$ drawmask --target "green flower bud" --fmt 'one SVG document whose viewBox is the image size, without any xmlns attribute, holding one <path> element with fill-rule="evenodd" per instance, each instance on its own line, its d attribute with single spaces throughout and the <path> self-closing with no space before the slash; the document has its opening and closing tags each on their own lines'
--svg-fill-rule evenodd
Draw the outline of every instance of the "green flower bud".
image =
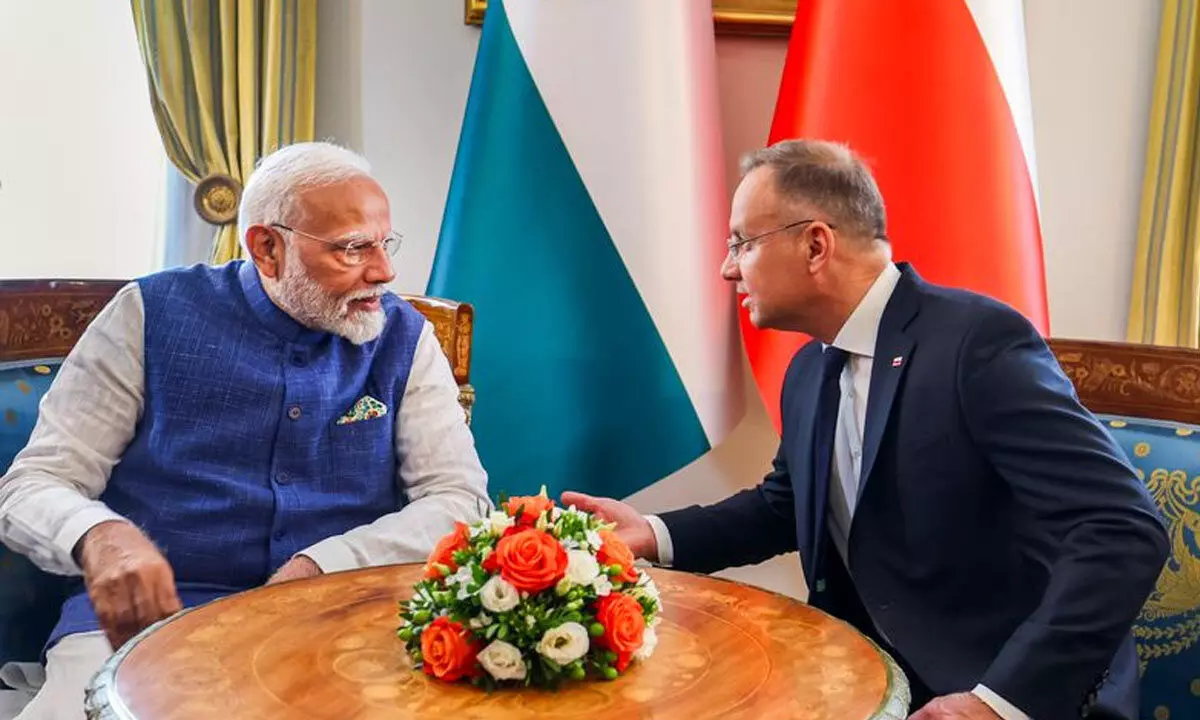
<svg viewBox="0 0 1200 720">
<path fill-rule="evenodd" d="M 604 677 L 609 680 L 613 680 L 617 678 L 619 674 L 616 668 L 611 666 L 605 666 L 602 671 Z"/>
<path fill-rule="evenodd" d="M 589 627 L 589 634 L 593 637 L 600 637 L 604 635 L 605 629 L 603 625 L 598 622 L 593 622 Z"/>
</svg>

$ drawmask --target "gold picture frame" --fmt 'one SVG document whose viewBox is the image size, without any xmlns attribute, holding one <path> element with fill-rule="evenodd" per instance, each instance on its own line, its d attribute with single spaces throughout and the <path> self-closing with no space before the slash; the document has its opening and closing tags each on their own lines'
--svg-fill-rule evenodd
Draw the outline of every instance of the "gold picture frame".
<svg viewBox="0 0 1200 720">
<path fill-rule="evenodd" d="M 714 21 L 717 32 L 723 34 L 750 35 L 766 35 L 785 36 L 789 34 L 795 16 L 796 0 L 712 0 Z M 478 25 L 482 24 L 487 6 L 487 0 L 465 0 L 465 24 Z"/>
</svg>

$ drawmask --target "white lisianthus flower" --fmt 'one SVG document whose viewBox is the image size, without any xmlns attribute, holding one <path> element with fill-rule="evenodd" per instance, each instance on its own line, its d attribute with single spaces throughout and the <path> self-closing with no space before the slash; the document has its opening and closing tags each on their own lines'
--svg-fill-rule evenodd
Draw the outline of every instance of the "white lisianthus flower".
<svg viewBox="0 0 1200 720">
<path fill-rule="evenodd" d="M 500 613 L 509 611 L 516 607 L 520 601 L 518 591 L 501 577 L 497 575 L 488 580 L 480 590 L 480 599 L 484 608 L 493 613 Z"/>
<path fill-rule="evenodd" d="M 538 643 L 536 648 L 538 653 L 561 666 L 566 665 L 584 656 L 588 651 L 590 643 L 587 631 L 579 622 L 567 622 L 546 632 Z"/>
<path fill-rule="evenodd" d="M 655 631 L 651 626 L 645 629 L 643 636 L 643 643 L 641 647 L 633 653 L 633 658 L 640 661 L 648 659 L 653 653 L 658 641 L 657 635 Z"/>
<path fill-rule="evenodd" d="M 447 577 L 445 581 L 448 585 L 462 584 L 464 587 L 472 581 L 473 577 L 472 571 L 469 566 L 462 566 L 455 573 Z"/>
<path fill-rule="evenodd" d="M 512 527 L 515 523 L 514 519 L 504 512 L 494 511 L 489 516 L 488 521 L 491 531 L 497 535 L 502 535 L 508 528 Z"/>
<path fill-rule="evenodd" d="M 562 538 L 560 541 L 565 550 L 569 551 L 583 548 L 583 544 L 574 538 Z"/>
<path fill-rule="evenodd" d="M 485 613 L 482 613 L 477 616 L 469 620 L 468 624 L 471 629 L 480 629 L 485 628 L 492 623 L 491 617 Z"/>
<path fill-rule="evenodd" d="M 594 551 L 598 551 L 603 543 L 602 539 L 598 531 L 592 530 L 588 530 L 585 535 L 589 547 Z"/>
<path fill-rule="evenodd" d="M 495 640 L 478 653 L 477 658 L 483 668 L 496 680 L 521 680 L 526 677 L 527 669 L 520 651 L 517 647 L 500 640 Z"/>
<path fill-rule="evenodd" d="M 562 509 L 557 506 L 552 507 L 550 511 L 550 517 L 552 521 L 556 521 L 560 518 L 563 513 Z"/>
<path fill-rule="evenodd" d="M 591 584 L 600 574 L 599 564 L 591 553 L 583 550 L 568 550 L 567 555 L 567 564 L 564 579 L 569 580 L 572 584 L 584 586 Z"/>
<path fill-rule="evenodd" d="M 659 591 L 653 580 L 644 575 L 646 582 L 636 587 L 632 594 L 638 597 L 643 597 L 653 601 L 661 606 L 660 595 Z"/>
<path fill-rule="evenodd" d="M 592 582 L 593 588 L 599 597 L 603 597 L 609 595 L 613 588 L 611 581 L 607 575 L 601 575 Z"/>
</svg>

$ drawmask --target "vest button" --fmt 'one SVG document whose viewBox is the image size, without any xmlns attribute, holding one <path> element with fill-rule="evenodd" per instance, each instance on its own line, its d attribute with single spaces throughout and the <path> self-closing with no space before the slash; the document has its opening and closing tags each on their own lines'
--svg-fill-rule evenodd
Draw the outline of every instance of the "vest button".
<svg viewBox="0 0 1200 720">
<path fill-rule="evenodd" d="M 296 367 L 304 367 L 307 365 L 307 361 L 306 356 L 302 353 L 297 352 L 292 354 L 291 359 L 291 364 Z"/>
<path fill-rule="evenodd" d="M 286 484 L 291 481 L 291 477 L 285 472 L 281 472 L 276 475 L 276 480 L 278 484 Z"/>
<path fill-rule="evenodd" d="M 288 417 L 292 420 L 298 420 L 302 414 L 302 409 L 298 406 L 292 406 L 288 411 Z"/>
<path fill-rule="evenodd" d="M 283 530 L 277 530 L 273 536 L 276 541 L 282 541 L 287 533 Z"/>
</svg>

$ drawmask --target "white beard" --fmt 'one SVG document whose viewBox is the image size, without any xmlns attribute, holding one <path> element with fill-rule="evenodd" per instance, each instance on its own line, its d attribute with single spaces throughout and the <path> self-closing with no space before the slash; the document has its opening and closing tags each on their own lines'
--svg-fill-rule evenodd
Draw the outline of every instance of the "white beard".
<svg viewBox="0 0 1200 720">
<path fill-rule="evenodd" d="M 262 277 L 263 286 L 270 298 L 291 317 L 308 328 L 333 333 L 360 345 L 375 339 L 381 334 L 386 324 L 386 315 L 382 308 L 375 310 L 350 310 L 349 304 L 352 300 L 379 297 L 386 293 L 383 287 L 354 291 L 342 296 L 337 296 L 325 290 L 307 274 L 299 259 L 289 248 L 284 271 L 278 279 Z"/>
</svg>

